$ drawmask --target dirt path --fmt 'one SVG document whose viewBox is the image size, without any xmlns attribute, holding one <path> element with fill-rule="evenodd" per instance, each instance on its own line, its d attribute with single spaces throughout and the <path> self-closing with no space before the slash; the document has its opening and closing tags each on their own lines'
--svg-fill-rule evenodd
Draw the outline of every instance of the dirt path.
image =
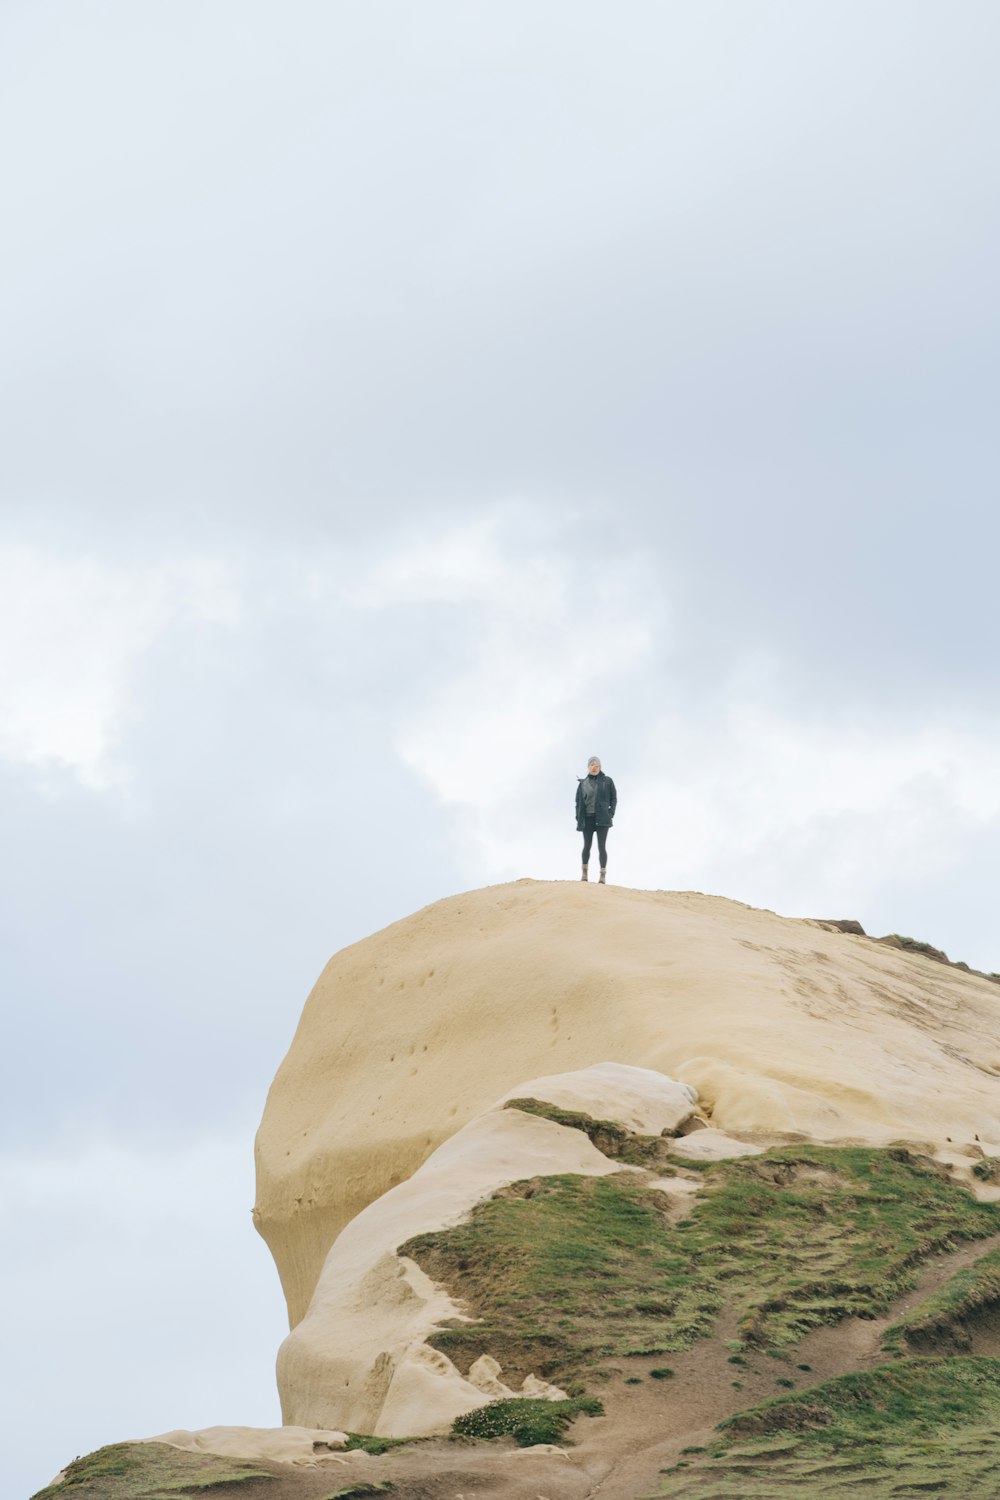
<svg viewBox="0 0 1000 1500">
<path fill-rule="evenodd" d="M 392 1484 L 391 1500 L 642 1500 L 659 1492 L 660 1470 L 676 1463 L 686 1447 L 707 1447 L 717 1423 L 735 1412 L 770 1398 L 884 1362 L 881 1340 L 886 1329 L 959 1270 L 1000 1245 L 1000 1233 L 927 1262 L 915 1288 L 897 1301 L 886 1318 L 866 1320 L 854 1318 L 814 1331 L 780 1359 L 763 1354 L 734 1356 L 726 1342 L 735 1340 L 735 1317 L 721 1319 L 714 1339 L 700 1341 L 682 1354 L 633 1357 L 610 1368 L 605 1386 L 593 1389 L 605 1406 L 605 1416 L 579 1419 L 572 1431 L 573 1447 L 520 1450 L 511 1443 L 477 1443 L 443 1439 L 426 1440 L 377 1457 L 358 1452 L 329 1456 L 317 1470 L 263 1464 L 275 1477 L 239 1486 L 244 1500 L 325 1500 L 355 1486 Z M 653 1377 L 652 1370 L 672 1369 L 668 1378 Z"/>
<path fill-rule="evenodd" d="M 935 1258 L 925 1266 L 916 1286 L 896 1302 L 886 1317 L 879 1319 L 852 1318 L 810 1334 L 780 1360 L 766 1355 L 746 1356 L 746 1363 L 734 1364 L 726 1345 L 736 1330 L 724 1321 L 713 1340 L 700 1343 L 681 1355 L 630 1360 L 623 1376 L 642 1377 L 642 1385 L 626 1386 L 619 1375 L 602 1396 L 607 1414 L 603 1418 L 577 1423 L 573 1434 L 581 1460 L 598 1449 L 608 1470 L 588 1493 L 587 1500 L 634 1500 L 657 1492 L 660 1469 L 675 1464 L 685 1447 L 706 1446 L 717 1423 L 737 1411 L 779 1395 L 884 1362 L 881 1340 L 885 1330 L 958 1271 L 1000 1245 L 1000 1233 Z M 649 1369 L 667 1364 L 676 1372 L 669 1381 L 650 1378 Z"/>
</svg>

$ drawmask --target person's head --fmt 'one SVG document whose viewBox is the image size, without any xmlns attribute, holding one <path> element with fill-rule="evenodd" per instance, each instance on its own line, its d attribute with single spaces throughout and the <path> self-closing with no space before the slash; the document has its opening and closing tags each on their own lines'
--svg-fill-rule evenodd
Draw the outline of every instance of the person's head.
<svg viewBox="0 0 1000 1500">
<path fill-rule="evenodd" d="M 601 762 L 599 757 L 593 755 L 588 758 L 588 773 L 591 775 L 597 775 L 601 770 Z"/>
</svg>

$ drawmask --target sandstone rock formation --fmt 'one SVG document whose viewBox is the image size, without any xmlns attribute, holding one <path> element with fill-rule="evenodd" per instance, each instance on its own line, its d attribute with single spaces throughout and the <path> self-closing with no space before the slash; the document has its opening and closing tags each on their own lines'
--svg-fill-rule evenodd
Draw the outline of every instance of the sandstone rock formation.
<svg viewBox="0 0 1000 1500">
<path fill-rule="evenodd" d="M 463 1318 L 462 1310 L 409 1259 L 396 1252 L 412 1236 L 458 1224 L 474 1206 L 514 1181 L 562 1173 L 599 1177 L 622 1172 L 622 1164 L 602 1154 L 581 1130 L 500 1103 L 470 1122 L 436 1150 L 411 1179 L 395 1187 L 360 1213 L 339 1235 L 328 1256 L 307 1314 L 285 1341 L 278 1358 L 278 1377 L 284 1421 L 303 1427 L 342 1426 L 348 1430 L 392 1437 L 448 1431 L 457 1416 L 515 1392 L 503 1382 L 500 1364 L 485 1352 L 464 1377 L 448 1358 L 425 1340 L 446 1319 Z M 672 1135 L 693 1112 L 695 1090 L 651 1071 L 613 1063 L 573 1073 L 531 1080 L 515 1089 L 516 1097 L 555 1106 L 649 1136 Z M 557 1400 L 566 1393 L 529 1374 L 516 1393 Z"/>
<path fill-rule="evenodd" d="M 714 1127 L 735 1132 L 802 1132 L 819 1141 L 854 1139 L 880 1144 L 899 1138 L 1000 1153 L 1000 1049 L 997 1045 L 1000 990 L 985 979 L 809 921 L 784 919 L 722 898 L 521 880 L 442 901 L 335 955 L 310 995 L 295 1037 L 271 1089 L 257 1141 L 258 1194 L 255 1221 L 275 1256 L 294 1328 L 306 1313 L 335 1237 L 365 1206 L 408 1179 L 436 1148 L 528 1076 L 584 1069 L 604 1059 L 650 1069 L 694 1085 Z"/>
<path fill-rule="evenodd" d="M 192 1431 L 179 1428 L 142 1441 L 161 1444 L 188 1452 L 262 1460 L 293 1465 L 302 1468 L 322 1468 L 341 1461 L 334 1457 L 346 1448 L 349 1439 L 345 1432 L 323 1429 L 309 1429 L 293 1425 L 286 1425 L 279 1428 L 262 1428 L 218 1426 Z"/>
<path fill-rule="evenodd" d="M 278 1356 L 283 1429 L 211 1428 L 115 1445 L 73 1462 L 37 1500 L 124 1500 L 237 1486 L 286 1500 L 393 1491 L 405 1500 L 565 1500 L 798 1495 L 883 1499 L 932 1491 L 985 1500 L 995 1496 L 1000 1415 L 1000 988 L 916 944 L 876 943 L 848 923 L 789 921 L 718 898 L 526 881 L 445 900 L 334 957 L 317 985 L 271 1091 L 258 1139 L 258 1223 L 279 1262 L 293 1327 Z"/>
</svg>

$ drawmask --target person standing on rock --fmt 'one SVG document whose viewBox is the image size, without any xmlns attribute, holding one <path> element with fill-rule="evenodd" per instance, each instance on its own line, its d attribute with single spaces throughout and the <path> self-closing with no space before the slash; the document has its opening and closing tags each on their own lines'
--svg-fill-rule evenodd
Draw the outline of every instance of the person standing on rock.
<svg viewBox="0 0 1000 1500">
<path fill-rule="evenodd" d="M 583 833 L 582 868 L 581 881 L 589 881 L 588 868 L 593 839 L 596 832 L 600 864 L 599 883 L 606 884 L 606 868 L 607 862 L 606 843 L 607 833 L 612 825 L 617 803 L 617 794 L 614 781 L 602 771 L 600 757 L 591 756 L 588 761 L 588 775 L 579 779 L 576 795 L 577 830 Z"/>
</svg>

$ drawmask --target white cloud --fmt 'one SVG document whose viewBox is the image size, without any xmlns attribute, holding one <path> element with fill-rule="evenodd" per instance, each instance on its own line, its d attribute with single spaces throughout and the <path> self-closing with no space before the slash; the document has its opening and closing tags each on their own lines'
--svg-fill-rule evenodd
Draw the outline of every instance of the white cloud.
<svg viewBox="0 0 1000 1500">
<path fill-rule="evenodd" d="M 576 549 L 565 546 L 565 532 L 541 527 L 525 509 L 510 506 L 477 525 L 448 531 L 411 549 L 401 548 L 380 562 L 352 593 L 354 603 L 370 607 L 456 605 L 455 633 L 462 646 L 462 666 L 449 676 L 435 675 L 422 708 L 398 727 L 397 748 L 405 763 L 423 777 L 457 819 L 467 864 L 479 868 L 494 827 L 505 825 L 511 838 L 529 822 L 533 801 L 527 782 L 543 766 L 582 763 L 615 690 L 634 675 L 651 650 L 660 614 L 656 588 L 638 558 L 622 558 L 609 568 L 595 545 L 593 559 L 581 564 Z"/>
<path fill-rule="evenodd" d="M 396 549 L 382 559 L 347 592 L 348 602 L 360 607 L 384 607 L 404 604 L 459 603 L 493 596 L 510 573 L 501 554 L 501 518 L 495 514 L 475 523 L 439 533 L 430 540 Z M 515 508 L 508 513 L 514 526 L 532 524 Z"/>
<path fill-rule="evenodd" d="M 951 714 L 946 724 L 930 713 L 887 725 L 871 704 L 820 717 L 783 708 L 782 663 L 742 646 L 726 678 L 702 697 L 686 687 L 680 646 L 664 644 L 664 607 L 657 580 L 639 557 L 624 555 L 572 562 L 559 531 L 529 534 L 524 549 L 509 513 L 392 553 L 359 584 L 353 599 L 370 607 L 454 605 L 456 635 L 465 645 L 461 664 L 430 680 L 424 705 L 396 726 L 398 754 L 430 784 L 449 817 L 465 874 L 476 884 L 521 876 L 571 877 L 577 868 L 577 838 L 571 818 L 574 769 L 595 749 L 619 783 L 622 808 L 609 846 L 614 875 L 630 886 L 707 889 L 787 912 L 857 914 L 903 883 L 945 881 L 983 831 L 1000 830 L 1000 724 Z"/>
<path fill-rule="evenodd" d="M 211 559 L 198 558 L 152 567 L 115 566 L 89 557 L 65 557 L 26 546 L 0 546 L 0 758 L 37 768 L 62 767 L 91 789 L 104 790 L 127 779 L 127 770 L 115 753 L 129 710 L 129 691 L 142 655 L 171 627 L 186 622 L 232 627 L 240 617 L 236 586 L 227 568 Z"/>
<path fill-rule="evenodd" d="M 687 721 L 677 712 L 659 721 L 655 733 L 659 765 L 646 747 L 643 764 L 637 765 L 616 841 L 635 883 L 664 886 L 679 884 L 717 890 L 789 912 L 822 912 L 862 906 L 893 882 L 941 875 L 960 860 L 965 839 L 1000 820 L 1000 792 L 993 769 L 1000 751 L 1000 726 L 888 728 L 873 722 L 803 722 L 765 704 L 736 701 L 700 723 Z"/>
</svg>

